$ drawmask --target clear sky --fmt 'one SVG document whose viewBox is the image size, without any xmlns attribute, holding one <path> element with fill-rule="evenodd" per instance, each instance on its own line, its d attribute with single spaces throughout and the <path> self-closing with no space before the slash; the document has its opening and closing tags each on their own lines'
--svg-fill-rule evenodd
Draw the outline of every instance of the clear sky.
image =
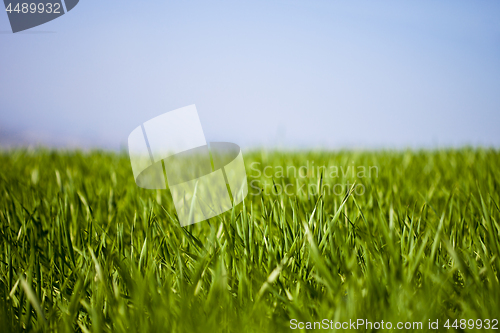
<svg viewBox="0 0 500 333">
<path fill-rule="evenodd" d="M 71 12 L 53 21 L 22 33 L 11 34 L 6 12 L 0 12 L 0 143 L 119 148 L 126 145 L 128 134 L 140 124 L 162 113 L 195 103 L 208 141 L 233 141 L 243 146 L 319 148 L 363 147 L 368 148 L 440 147 L 470 144 L 500 146 L 500 1 L 344 1 L 292 0 L 168 1 L 82 0 Z"/>
</svg>

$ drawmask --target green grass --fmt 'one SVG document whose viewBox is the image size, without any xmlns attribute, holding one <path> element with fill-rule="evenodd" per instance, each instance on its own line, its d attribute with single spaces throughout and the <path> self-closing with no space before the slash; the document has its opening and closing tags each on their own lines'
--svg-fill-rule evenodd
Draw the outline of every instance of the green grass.
<svg viewBox="0 0 500 333">
<path fill-rule="evenodd" d="M 127 155 L 95 151 L 90 153 L 37 150 L 11 150 L 0 153 L 0 331 L 5 332 L 31 331 L 36 332 L 288 332 L 291 318 L 303 322 L 327 319 L 337 321 L 364 319 L 374 322 L 422 322 L 425 330 L 429 320 L 466 319 L 500 319 L 500 152 L 496 150 L 463 148 L 458 150 L 384 152 L 251 152 L 244 156 L 250 181 L 268 182 L 267 195 L 256 195 L 253 187 L 244 203 L 216 218 L 184 228 L 179 226 L 169 192 L 144 190 L 135 185 Z M 379 174 L 371 177 L 317 175 L 276 177 L 277 166 L 304 166 L 307 160 L 321 166 L 376 166 Z M 298 192 L 288 195 L 271 192 L 296 183 L 320 185 L 323 194 Z M 328 185 L 354 183 L 364 186 L 364 194 L 351 193 L 349 186 L 344 186 L 340 195 L 327 193 Z M 270 165 L 274 178 L 254 178 L 257 164 L 261 170 Z"/>
</svg>

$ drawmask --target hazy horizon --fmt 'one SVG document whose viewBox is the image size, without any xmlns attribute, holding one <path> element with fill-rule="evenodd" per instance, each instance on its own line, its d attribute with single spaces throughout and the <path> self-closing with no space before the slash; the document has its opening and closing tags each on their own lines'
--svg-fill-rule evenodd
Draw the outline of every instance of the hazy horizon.
<svg viewBox="0 0 500 333">
<path fill-rule="evenodd" d="M 318 149 L 364 148 L 369 149 L 390 149 L 477 146 L 500 147 L 500 1 L 475 2 L 457 1 L 405 3 L 394 1 L 379 3 L 360 1 L 345 2 L 284 0 L 237 3 L 229 1 L 151 2 L 140 6 L 135 2 L 112 0 L 105 2 L 86 0 L 58 19 L 22 33 L 11 34 L 6 12 L 0 13 L 0 146 L 94 147 L 117 150 L 126 147 L 128 135 L 138 125 L 160 114 L 195 103 L 207 140 L 234 142 L 245 148 Z"/>
</svg>

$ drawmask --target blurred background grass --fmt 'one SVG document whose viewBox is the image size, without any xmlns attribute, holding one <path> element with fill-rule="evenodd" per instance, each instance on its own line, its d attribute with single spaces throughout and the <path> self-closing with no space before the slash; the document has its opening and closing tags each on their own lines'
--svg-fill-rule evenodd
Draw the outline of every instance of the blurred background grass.
<svg viewBox="0 0 500 333">
<path fill-rule="evenodd" d="M 293 152 L 255 150 L 245 154 L 249 182 L 289 184 L 343 185 L 342 195 L 297 192 L 293 195 L 277 194 L 275 186 L 258 195 L 253 187 L 244 203 L 222 215 L 185 228 L 179 226 L 169 192 L 145 190 L 136 187 L 127 153 L 13 149 L 0 153 L 0 325 L 5 332 L 33 331 L 86 332 L 263 332 L 289 331 L 291 318 L 300 321 L 365 319 L 373 321 L 422 321 L 425 329 L 428 319 L 492 319 L 500 313 L 500 225 L 499 194 L 500 152 L 493 149 L 463 148 L 454 150 L 388 151 L 315 151 Z M 308 160 L 318 166 L 376 166 L 379 173 L 371 177 L 315 175 L 265 178 L 250 168 L 305 166 Z M 365 189 L 362 195 L 354 194 L 349 185 L 355 182 Z"/>
</svg>

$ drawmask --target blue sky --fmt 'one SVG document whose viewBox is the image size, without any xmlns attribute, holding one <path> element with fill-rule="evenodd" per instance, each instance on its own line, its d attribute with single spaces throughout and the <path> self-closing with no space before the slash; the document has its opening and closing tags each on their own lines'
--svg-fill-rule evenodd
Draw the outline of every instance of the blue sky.
<svg viewBox="0 0 500 333">
<path fill-rule="evenodd" d="M 11 34 L 6 12 L 0 14 L 0 143 L 117 148 L 125 145 L 130 132 L 140 124 L 162 113 L 196 103 L 207 140 L 235 142 L 245 147 L 330 148 L 354 147 L 373 148 L 435 147 L 469 145 L 500 145 L 500 1 L 486 1 L 306 1 L 289 0 L 243 1 L 166 1 L 82 0 L 71 12 L 53 21 L 22 33 Z"/>
</svg>

